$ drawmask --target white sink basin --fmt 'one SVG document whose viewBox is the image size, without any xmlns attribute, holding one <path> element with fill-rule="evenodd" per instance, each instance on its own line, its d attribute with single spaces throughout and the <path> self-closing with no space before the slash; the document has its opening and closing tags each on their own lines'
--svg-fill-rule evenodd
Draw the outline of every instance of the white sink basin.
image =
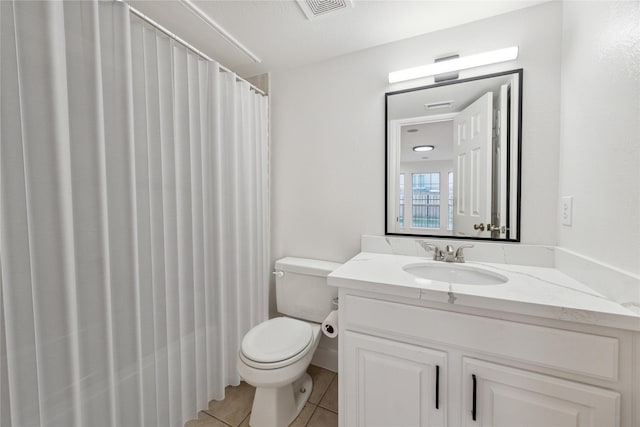
<svg viewBox="0 0 640 427">
<path fill-rule="evenodd" d="M 435 262 L 423 263 L 410 264 L 403 267 L 405 271 L 419 278 L 445 282 L 469 285 L 490 285 L 503 284 L 507 282 L 508 278 L 500 274 L 470 266 L 452 263 Z"/>
</svg>

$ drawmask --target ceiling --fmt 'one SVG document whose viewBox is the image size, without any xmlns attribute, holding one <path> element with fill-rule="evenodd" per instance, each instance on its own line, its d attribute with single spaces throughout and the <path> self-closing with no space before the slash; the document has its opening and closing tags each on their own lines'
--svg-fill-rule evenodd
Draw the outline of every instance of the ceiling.
<svg viewBox="0 0 640 427">
<path fill-rule="evenodd" d="M 392 120 L 430 116 L 460 112 L 485 93 L 490 91 L 499 92 L 501 85 L 508 83 L 511 79 L 516 78 L 518 74 L 510 74 L 502 76 L 463 82 L 456 81 L 452 84 L 395 94 L 387 96 L 387 119 Z M 425 105 L 432 104 L 447 103 L 451 101 L 450 108 L 426 109 Z"/>
<path fill-rule="evenodd" d="M 337 56 L 498 15 L 545 2 L 540 0 L 502 1 L 354 0 L 354 7 L 340 10 L 308 20 L 295 0 L 128 0 L 129 4 L 203 52 L 244 77 L 249 77 L 269 71 L 288 69 L 328 59 Z M 257 63 L 251 56 L 232 44 L 228 38 L 235 39 L 261 61 Z M 221 32 L 231 36 L 225 38 Z M 216 25 L 223 30 L 215 30 Z"/>
<path fill-rule="evenodd" d="M 485 78 L 463 82 L 456 82 L 447 85 L 407 91 L 387 96 L 387 120 L 400 120 L 411 119 L 413 123 L 401 125 L 401 162 L 410 162 L 448 160 L 453 159 L 453 115 L 462 111 L 487 92 L 499 93 L 501 85 L 506 84 L 517 78 L 517 74 L 507 74 L 507 75 Z M 414 152 L 413 147 L 417 145 L 433 145 L 435 150 L 427 152 Z M 447 108 L 428 109 L 424 106 L 435 103 L 451 103 Z"/>
<path fill-rule="evenodd" d="M 451 161 L 453 157 L 453 120 L 443 121 L 404 126 L 401 127 L 401 162 L 413 162 L 447 160 Z M 420 145 L 433 145 L 435 150 L 427 152 L 417 152 L 413 151 L 413 147 Z M 413 129 L 413 133 L 408 131 Z"/>
</svg>

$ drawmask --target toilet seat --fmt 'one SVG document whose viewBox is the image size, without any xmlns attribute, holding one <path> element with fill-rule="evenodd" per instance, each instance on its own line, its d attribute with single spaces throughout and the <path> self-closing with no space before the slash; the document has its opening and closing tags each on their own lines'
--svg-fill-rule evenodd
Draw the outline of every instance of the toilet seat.
<svg viewBox="0 0 640 427">
<path fill-rule="evenodd" d="M 248 365 L 260 369 L 274 369 L 291 364 L 303 357 L 314 342 L 313 330 L 310 324 L 306 322 L 286 317 L 278 317 L 261 323 L 249 331 L 245 336 L 242 342 L 240 354 L 241 359 Z"/>
</svg>

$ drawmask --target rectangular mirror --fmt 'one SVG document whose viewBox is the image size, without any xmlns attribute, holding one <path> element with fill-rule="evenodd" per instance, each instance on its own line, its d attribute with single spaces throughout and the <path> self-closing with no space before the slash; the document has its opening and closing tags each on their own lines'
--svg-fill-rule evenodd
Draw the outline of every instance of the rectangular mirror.
<svg viewBox="0 0 640 427">
<path fill-rule="evenodd" d="M 519 69 L 484 76 L 438 83 L 428 86 L 386 93 L 386 206 L 385 233 L 389 235 L 404 235 L 511 241 L 520 241 L 520 181 L 522 81 L 523 71 Z"/>
</svg>

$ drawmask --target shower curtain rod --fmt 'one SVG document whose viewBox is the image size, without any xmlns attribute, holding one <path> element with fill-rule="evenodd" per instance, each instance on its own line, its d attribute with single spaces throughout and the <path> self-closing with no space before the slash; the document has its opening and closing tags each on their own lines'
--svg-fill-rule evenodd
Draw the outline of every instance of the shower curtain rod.
<svg viewBox="0 0 640 427">
<path fill-rule="evenodd" d="M 202 58 L 212 62 L 216 62 L 210 57 L 199 50 L 184 40 L 161 25 L 144 14 L 133 7 L 124 0 L 114 0 L 114 1 L 126 3 L 129 8 L 130 12 L 146 22 L 172 39 L 176 41 Z M 236 74 L 236 80 L 244 82 L 248 84 L 252 90 L 264 96 L 267 96 L 265 92 L 243 78 Z M 224 72 L 233 72 L 232 70 L 218 63 L 220 70 Z"/>
</svg>

